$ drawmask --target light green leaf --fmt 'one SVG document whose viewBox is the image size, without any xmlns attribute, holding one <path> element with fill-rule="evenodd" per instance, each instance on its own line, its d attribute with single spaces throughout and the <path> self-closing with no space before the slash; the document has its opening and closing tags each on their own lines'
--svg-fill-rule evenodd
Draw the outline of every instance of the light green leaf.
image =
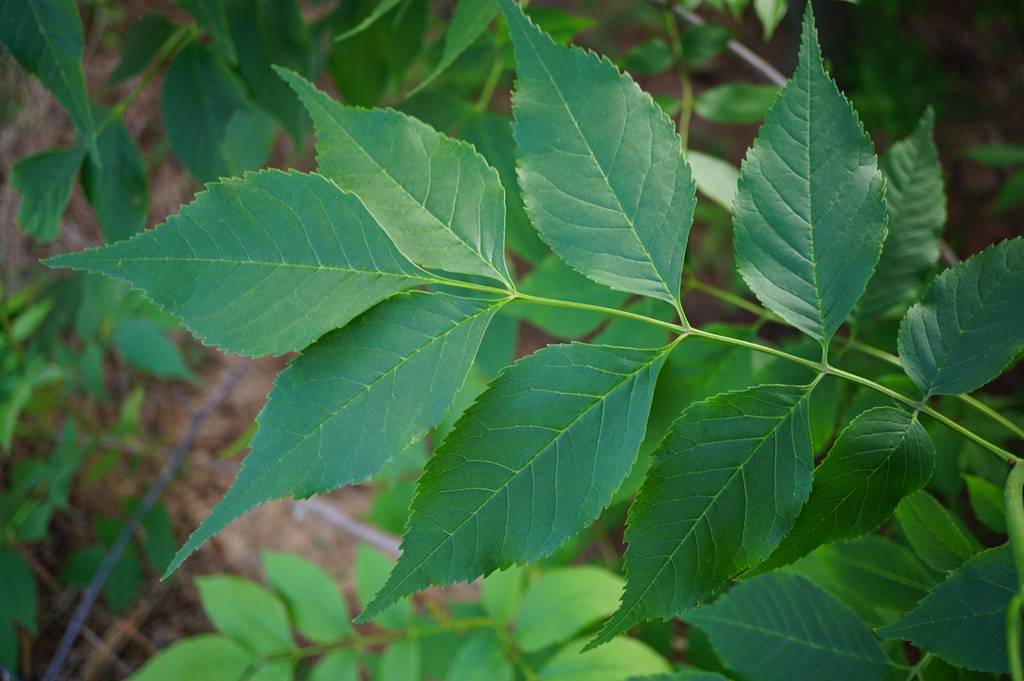
<svg viewBox="0 0 1024 681">
<path fill-rule="evenodd" d="M 464 414 L 429 462 L 419 482 L 399 562 L 386 584 L 358 619 L 366 622 L 398 598 L 430 584 L 467 580 L 516 563 L 535 561 L 549 554 L 598 516 L 630 470 L 643 436 L 656 378 L 669 348 L 647 351 L 593 345 L 573 344 L 549 346 L 507 368 Z"/>
<path fill-rule="evenodd" d="M 161 108 L 166 131 L 172 150 L 188 171 L 201 182 L 211 182 L 232 173 L 222 151 L 228 124 L 235 112 L 246 109 L 249 105 L 242 83 L 211 48 L 192 42 L 171 63 L 164 77 L 161 99 Z"/>
<path fill-rule="evenodd" d="M 469 372 L 484 332 L 499 305 L 486 299 L 469 299 L 438 293 L 415 292 L 390 298 L 343 328 L 323 336 L 280 374 L 259 419 L 259 428 L 234 485 L 177 554 L 172 570 L 203 543 L 235 519 L 261 503 L 288 497 L 302 498 L 363 480 L 378 472 L 384 464 L 441 420 Z"/>
<path fill-rule="evenodd" d="M 46 261 L 49 266 L 86 270 L 126 280 L 183 322 L 198 338 L 231 352 L 250 355 L 275 354 L 301 349 L 327 331 L 339 327 L 394 292 L 421 282 L 428 275 L 404 259 L 356 197 L 338 190 L 337 186 L 319 175 L 270 170 L 212 184 L 191 203 L 157 229 L 107 247 L 58 256 Z"/>
<path fill-rule="evenodd" d="M 295 675 L 294 662 L 288 659 L 266 662 L 249 676 L 246 677 L 245 681 L 293 681 Z"/>
<path fill-rule="evenodd" d="M 753 0 L 754 10 L 763 27 L 763 36 L 764 40 L 769 40 L 777 27 L 786 13 L 788 5 L 788 0 Z"/>
<path fill-rule="evenodd" d="M 368 15 L 354 27 L 337 36 L 335 42 L 342 42 L 364 31 L 404 0 L 378 0 L 378 3 Z"/>
<path fill-rule="evenodd" d="M 519 287 L 523 294 L 542 296 L 554 296 L 575 302 L 614 308 L 620 308 L 630 295 L 596 283 L 578 273 L 552 253 L 543 260 L 524 278 Z M 524 303 L 509 305 L 506 312 L 513 317 L 526 321 L 552 336 L 565 339 L 578 339 L 594 331 L 607 320 L 607 315 L 586 310 L 568 309 Z"/>
<path fill-rule="evenodd" d="M 4 0 L 0 5 L 0 42 L 14 57 L 24 69 L 37 77 L 66 111 L 92 153 L 97 154 L 93 114 L 86 90 L 82 61 L 84 45 L 81 21 L 74 0 Z"/>
<path fill-rule="evenodd" d="M 280 653 L 294 647 L 285 606 L 265 588 L 249 580 L 229 575 L 212 575 L 195 579 L 203 609 L 215 627 L 222 633 L 229 636 L 256 653 Z"/>
<path fill-rule="evenodd" d="M 309 124 L 309 119 L 303 106 L 289 86 L 281 80 L 273 70 L 272 65 L 286 66 L 308 77 L 313 70 L 313 49 L 310 35 L 295 0 L 228 0 L 226 9 L 233 42 L 237 53 L 239 70 L 255 102 L 275 116 L 299 145 Z"/>
<path fill-rule="evenodd" d="M 176 2 L 193 16 L 201 27 L 210 35 L 216 48 L 227 60 L 233 64 L 237 63 L 237 58 L 230 32 L 224 4 L 224 0 L 176 0 Z"/>
<path fill-rule="evenodd" d="M 888 218 L 888 235 L 875 273 L 857 307 L 856 317 L 863 322 L 894 311 L 902 313 L 910 303 L 918 297 L 926 277 L 938 261 L 940 236 L 946 221 L 946 200 L 941 167 L 933 138 L 934 112 L 928 108 L 910 136 L 893 145 L 881 158 L 882 171 L 886 179 L 886 202 Z"/>
<path fill-rule="evenodd" d="M 439 61 L 428 77 L 417 86 L 408 96 L 412 96 L 424 88 L 448 68 L 483 33 L 494 18 L 497 12 L 496 0 L 459 0 L 451 18 L 446 34 L 444 47 Z"/>
<path fill-rule="evenodd" d="M 137 21 L 127 32 L 121 45 L 121 59 L 114 71 L 110 74 L 107 83 L 111 85 L 119 83 L 141 73 L 149 64 L 161 47 L 174 31 L 175 27 L 162 13 L 150 12 Z"/>
<path fill-rule="evenodd" d="M 516 671 L 512 664 L 505 656 L 503 643 L 492 632 L 483 632 L 469 637 L 458 650 L 445 677 L 445 681 L 515 681 Z"/>
<path fill-rule="evenodd" d="M 630 677 L 627 681 L 730 681 L 728 678 L 718 673 L 695 669 L 685 669 L 669 674 L 662 674 L 651 676 L 640 676 Z"/>
<path fill-rule="evenodd" d="M 953 664 L 975 670 L 997 673 L 1008 672 L 1006 624 L 1006 611 L 1010 600 L 1019 587 L 1009 547 L 1004 546 L 981 553 L 965 563 L 944 582 L 933 589 L 915 609 L 893 624 L 878 630 L 879 636 L 909 641 L 919 648 L 928 651 Z"/>
<path fill-rule="evenodd" d="M 194 376 L 186 364 L 175 344 L 153 323 L 143 318 L 132 317 L 124 320 L 114 329 L 113 338 L 116 348 L 128 364 L 142 371 L 158 377 L 175 378 L 185 380 L 193 380 Z"/>
<path fill-rule="evenodd" d="M 709 88 L 701 92 L 694 100 L 694 111 L 700 116 L 711 121 L 728 124 L 744 124 L 757 123 L 764 119 L 779 93 L 779 86 L 755 84 L 736 81 Z"/>
<path fill-rule="evenodd" d="M 497 172 L 467 143 L 448 138 L 422 122 L 389 108 L 368 110 L 340 105 L 299 75 L 283 68 L 277 72 L 294 88 L 312 116 L 318 137 L 317 154 L 320 172 L 346 190 L 357 194 L 406 257 L 423 267 L 488 277 L 512 286 L 504 257 L 505 196 Z"/>
<path fill-rule="evenodd" d="M 993 167 L 1010 167 L 1024 164 L 1024 146 L 1004 143 L 987 144 L 975 145 L 969 148 L 967 153 L 970 158 L 981 164 Z"/>
<path fill-rule="evenodd" d="M 389 646 L 380 657 L 377 672 L 374 678 L 380 681 L 420 681 L 423 677 L 421 673 L 421 658 L 420 641 L 415 638 L 404 638 Z"/>
<path fill-rule="evenodd" d="M 691 167 L 697 190 L 710 199 L 728 211 L 732 211 L 740 171 L 730 163 L 718 158 L 689 148 L 686 152 L 686 157 Z"/>
<path fill-rule="evenodd" d="M 837 596 L 869 624 L 876 625 L 888 624 L 915 605 L 935 583 L 934 575 L 906 548 L 882 537 L 871 535 L 849 542 L 842 542 L 821 547 L 810 555 L 795 563 L 790 569 L 805 576 Z"/>
<path fill-rule="evenodd" d="M 364 544 L 358 544 L 354 566 L 356 589 L 359 603 L 364 605 L 370 603 L 375 593 L 379 591 L 387 580 L 389 571 L 393 569 L 396 562 Z M 411 599 L 404 598 L 399 600 L 382 612 L 375 620 L 376 625 L 386 629 L 399 629 L 407 626 L 412 622 L 413 613 Z"/>
<path fill-rule="evenodd" d="M 688 165 L 679 153 L 681 142 L 670 119 L 630 77 L 618 71 L 610 62 L 584 50 L 559 46 L 533 24 L 512 0 L 501 0 L 518 62 L 516 90 L 513 97 L 514 126 L 519 152 L 519 175 L 527 209 L 544 240 L 572 267 L 597 282 L 619 290 L 660 298 L 678 306 L 683 256 L 695 205 L 695 188 Z"/>
<path fill-rule="evenodd" d="M 764 560 L 785 536 L 810 493 L 813 463 L 808 418 L 809 386 L 766 385 L 718 395 L 693 405 L 684 411 L 654 454 L 652 467 L 630 512 L 625 536 L 628 546 L 625 556 L 627 584 L 619 610 L 604 626 L 594 643 L 603 642 L 644 620 L 669 617 L 710 597 L 742 570 Z"/>
<path fill-rule="evenodd" d="M 682 616 L 685 620 L 707 632 L 716 651 L 729 669 L 758 681 L 817 681 L 825 670 L 830 681 L 881 681 L 890 669 L 890 664 L 873 634 L 855 615 L 833 596 L 821 590 L 803 577 L 784 573 L 774 573 L 742 582 L 715 603 L 689 610 Z"/>
<path fill-rule="evenodd" d="M 895 513 L 896 518 L 907 539 L 919 557 L 933 569 L 943 572 L 955 569 L 979 550 L 980 546 L 959 520 L 925 491 L 920 491 L 902 500 Z"/>
<path fill-rule="evenodd" d="M 966 482 L 969 496 L 970 505 L 977 519 L 986 527 L 994 532 L 1006 534 L 1006 524 L 1003 506 L 1004 502 L 1002 490 L 996 485 L 982 478 L 976 476 L 965 474 L 964 478 Z"/>
<path fill-rule="evenodd" d="M 60 231 L 61 217 L 70 199 L 73 185 L 84 155 L 84 150 L 80 145 L 69 148 L 50 149 L 21 159 L 11 169 L 11 186 L 21 194 L 21 204 L 17 215 L 20 228 L 39 242 L 49 242 L 56 238 Z"/>
<path fill-rule="evenodd" d="M 620 577 L 602 568 L 591 566 L 557 568 L 548 572 L 530 586 L 525 595 L 515 623 L 514 640 L 525 652 L 534 652 L 577 635 L 583 628 L 609 615 L 615 611 L 624 583 Z"/>
<path fill-rule="evenodd" d="M 583 652 L 585 639 L 578 639 L 567 644 L 552 656 L 539 671 L 539 680 L 544 681 L 622 681 L 634 675 L 655 674 L 669 671 L 669 666 L 666 660 L 645 644 L 635 639 L 620 637 L 612 640 L 600 648 Z"/>
<path fill-rule="evenodd" d="M 625 71 L 640 75 L 658 73 L 671 67 L 674 62 L 674 58 L 671 47 L 662 38 L 651 38 L 630 48 L 622 58 L 618 60 L 618 64 Z"/>
<path fill-rule="evenodd" d="M 295 554 L 264 550 L 261 555 L 268 582 L 285 603 L 292 621 L 299 632 L 311 641 L 326 643 L 341 639 L 352 630 L 346 607 L 336 584 L 315 564 Z"/>
<path fill-rule="evenodd" d="M 965 393 L 979 388 L 998 376 L 1024 350 L 1024 315 L 1020 314 L 1019 305 L 1024 295 L 1024 238 L 1014 238 L 989 247 L 980 253 L 948 269 L 932 282 L 922 299 L 909 310 L 900 325 L 898 342 L 900 359 L 905 371 L 926 396 Z"/>
<path fill-rule="evenodd" d="M 510 622 L 517 613 L 524 588 L 524 583 L 526 576 L 526 568 L 514 566 L 506 569 L 495 571 L 482 580 L 481 587 L 481 604 L 486 612 L 499 622 Z"/>
<path fill-rule="evenodd" d="M 811 494 L 790 532 L 769 558 L 753 572 L 760 573 L 791 563 L 820 545 L 843 539 L 850 539 L 872 531 L 890 517 L 903 497 L 922 488 L 929 481 L 934 465 L 934 449 L 927 433 L 917 420 L 904 410 L 890 407 L 880 407 L 863 412 L 840 434 L 824 461 L 815 469 Z"/>
<path fill-rule="evenodd" d="M 94 206 L 101 229 L 107 242 L 113 242 L 129 238 L 145 226 L 149 205 L 148 182 L 145 169 L 137 148 L 120 119 L 108 124 L 99 134 L 97 143 L 103 163 L 99 166 L 91 153 L 82 167 L 81 181 L 87 200 Z M 97 120 L 106 120 L 109 111 L 103 107 L 96 107 L 95 112 Z"/>
<path fill-rule="evenodd" d="M 359 681 L 359 673 L 356 661 L 356 655 L 354 651 L 344 650 L 336 650 L 320 658 L 308 677 L 308 681 Z"/>
<path fill-rule="evenodd" d="M 877 262 L 886 233 L 884 185 L 870 141 L 852 108 L 823 68 L 813 17 L 808 3 L 797 69 L 767 116 L 766 121 L 742 165 L 734 210 L 735 244 L 738 269 L 747 283 L 765 306 L 826 347 L 863 292 Z"/>
<path fill-rule="evenodd" d="M 135 674 L 129 677 L 129 681 L 180 681 L 186 679 L 190 681 L 241 681 L 248 670 L 256 664 L 257 660 L 255 656 L 230 638 L 214 635 L 202 635 L 178 641 L 157 653 Z"/>
</svg>

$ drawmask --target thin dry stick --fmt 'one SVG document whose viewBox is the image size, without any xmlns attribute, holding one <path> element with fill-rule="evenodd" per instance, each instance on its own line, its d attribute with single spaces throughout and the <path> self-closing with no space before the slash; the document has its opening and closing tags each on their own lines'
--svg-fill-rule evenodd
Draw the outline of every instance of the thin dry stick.
<svg viewBox="0 0 1024 681">
<path fill-rule="evenodd" d="M 785 76 L 768 62 L 742 43 L 735 39 L 730 39 L 726 45 L 729 50 L 756 71 L 766 80 L 780 87 L 786 86 L 787 80 Z M 672 0 L 649 0 L 653 5 L 664 8 L 671 8 L 677 17 L 694 26 L 702 26 L 706 24 L 705 20 L 697 14 L 678 5 Z M 945 240 L 940 240 L 939 245 L 942 258 L 947 266 L 953 266 L 961 261 L 954 251 Z"/>
<path fill-rule="evenodd" d="M 350 534 L 356 538 L 390 556 L 397 557 L 400 553 L 400 540 L 373 527 L 353 519 L 331 506 L 315 499 L 309 499 L 296 504 L 295 509 L 296 515 L 300 518 L 306 512 L 313 513 L 330 524 Z"/>
<path fill-rule="evenodd" d="M 149 489 L 110 549 L 100 567 L 90 582 L 63 635 L 57 650 L 42 681 L 57 681 L 65 662 L 101 590 L 124 550 L 139 527 L 141 520 L 156 502 L 179 468 L 190 450 L 202 425 L 216 410 L 252 361 L 244 359 L 232 366 L 220 382 L 207 397 L 191 419 L 185 434 L 171 453 L 159 477 Z"/>
</svg>

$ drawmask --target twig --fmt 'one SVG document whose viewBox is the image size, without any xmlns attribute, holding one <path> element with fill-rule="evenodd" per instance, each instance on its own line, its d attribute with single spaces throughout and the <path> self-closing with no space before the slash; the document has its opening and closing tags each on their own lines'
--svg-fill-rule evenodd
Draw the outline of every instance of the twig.
<svg viewBox="0 0 1024 681">
<path fill-rule="evenodd" d="M 172 451 L 158 478 L 149 489 L 106 555 L 100 567 L 90 582 L 63 635 L 57 650 L 44 676 L 42 681 L 56 681 L 62 671 L 65 661 L 102 589 L 120 557 L 140 525 L 141 520 L 156 502 L 179 468 L 190 450 L 202 425 L 216 410 L 252 361 L 245 359 L 232 366 L 217 386 L 213 389 L 193 416 L 183 437 Z"/>
<path fill-rule="evenodd" d="M 373 527 L 355 520 L 333 507 L 315 499 L 298 502 L 295 506 L 295 513 L 300 519 L 305 512 L 311 512 L 332 525 L 350 534 L 360 540 L 395 558 L 400 554 L 400 540 Z"/>
</svg>

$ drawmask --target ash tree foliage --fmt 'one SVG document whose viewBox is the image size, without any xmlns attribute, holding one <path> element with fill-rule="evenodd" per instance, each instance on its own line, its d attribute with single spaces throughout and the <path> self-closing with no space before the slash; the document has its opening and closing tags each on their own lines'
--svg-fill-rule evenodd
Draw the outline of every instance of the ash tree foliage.
<svg viewBox="0 0 1024 681">
<path fill-rule="evenodd" d="M 48 265 L 105 274 L 130 282 L 209 345 L 247 356 L 297 353 L 270 392 L 252 447 L 232 488 L 177 554 L 167 572 L 235 519 L 265 501 L 308 496 L 365 480 L 439 424 L 466 379 L 489 326 L 510 302 L 609 317 L 641 331 L 604 330 L 609 342 L 552 344 L 502 369 L 442 440 L 419 480 L 397 563 L 357 619 L 385 618 L 408 596 L 431 585 L 465 581 L 547 557 L 595 520 L 621 489 L 636 493 L 628 515 L 622 598 L 588 646 L 623 645 L 621 635 L 642 622 L 679 617 L 705 632 L 727 669 L 748 679 L 789 679 L 826 669 L 830 679 L 882 679 L 912 670 L 898 642 L 905 641 L 948 664 L 984 672 L 1007 672 L 1020 644 L 1019 628 L 1003 626 L 1020 583 L 1010 547 L 984 551 L 924 488 L 935 470 L 934 423 L 1011 464 L 1017 457 L 944 413 L 932 398 L 963 395 L 992 381 L 1017 359 L 1024 345 L 1024 238 L 1001 242 L 925 281 L 937 264 L 945 203 L 929 111 L 912 134 L 879 158 L 856 113 L 825 70 L 809 5 L 795 72 L 775 100 L 742 166 L 732 207 L 737 269 L 770 318 L 793 326 L 807 338 L 787 349 L 757 339 L 756 329 L 690 325 L 680 293 L 687 241 L 696 201 L 693 174 L 672 122 L 629 76 L 595 53 L 553 41 L 510 0 L 499 2 L 518 67 L 513 104 L 518 183 L 529 220 L 567 272 L 613 294 L 611 305 L 547 297 L 514 279 L 504 256 L 510 210 L 501 174 L 474 148 L 398 111 L 340 105 L 293 69 L 275 68 L 307 110 L 317 134 L 317 172 L 265 170 L 211 183 L 187 207 L 156 229 L 101 248 L 51 258 Z M 655 386 L 685 361 L 729 363 L 753 352 L 773 359 L 772 370 L 678 408 L 659 427 Z M 900 317 L 897 359 L 851 338 L 870 317 Z M 841 357 L 858 347 L 890 359 L 910 377 L 870 377 L 842 368 Z M 833 440 L 839 383 L 858 387 L 862 400 Z M 1011 543 L 1024 528 L 1019 487 L 1004 508 Z M 916 554 L 871 533 L 893 516 Z M 917 590 L 895 607 L 875 601 L 896 583 Z M 878 564 L 859 572 L 852 557 Z"/>
</svg>

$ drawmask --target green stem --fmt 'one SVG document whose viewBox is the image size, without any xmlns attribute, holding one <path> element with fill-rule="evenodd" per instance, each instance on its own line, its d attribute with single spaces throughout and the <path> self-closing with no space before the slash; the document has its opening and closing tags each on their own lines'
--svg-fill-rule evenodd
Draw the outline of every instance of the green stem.
<svg viewBox="0 0 1024 681">
<path fill-rule="evenodd" d="M 827 361 L 817 362 L 763 344 L 718 334 L 699 328 L 672 323 L 624 310 L 586 303 L 549 298 L 475 283 L 437 278 L 429 281 L 436 284 L 476 290 L 502 296 L 508 301 L 519 299 L 530 303 L 566 309 L 574 309 L 621 317 L 659 326 L 680 334 L 680 339 L 687 336 L 696 336 L 716 342 L 735 346 L 781 358 L 804 366 L 816 372 L 833 375 L 864 386 L 889 397 L 905 405 L 914 411 L 924 413 L 1008 462 L 1019 461 L 1018 457 L 930 407 L 865 377 L 831 366 Z"/>
<path fill-rule="evenodd" d="M 1024 464 L 1019 463 L 1011 468 L 1004 487 L 1004 502 L 1007 531 L 1010 547 L 1017 573 L 1018 583 L 1017 592 L 1009 603 L 1006 622 L 1007 632 L 1007 647 L 1012 681 L 1024 681 L 1024 667 L 1022 663 L 1020 646 L 1021 634 L 1021 617 L 1022 595 L 1024 591 Z"/>
<path fill-rule="evenodd" d="M 486 111 L 489 107 L 493 96 L 504 70 L 504 65 L 500 48 L 495 56 L 495 60 L 488 74 L 479 98 L 474 107 L 476 111 L 481 112 Z"/>
<path fill-rule="evenodd" d="M 908 674 L 906 677 L 906 681 L 912 681 L 915 679 L 922 679 L 921 674 L 925 666 L 930 662 L 933 657 L 932 653 L 929 652 L 924 654 L 916 664 L 909 668 Z"/>
<path fill-rule="evenodd" d="M 686 67 L 678 26 L 673 13 L 672 3 L 669 4 L 664 13 L 666 32 L 668 36 L 675 66 L 679 76 L 681 97 L 678 129 L 681 140 L 681 149 L 684 153 L 688 146 L 688 133 L 694 105 L 692 82 Z"/>
</svg>

